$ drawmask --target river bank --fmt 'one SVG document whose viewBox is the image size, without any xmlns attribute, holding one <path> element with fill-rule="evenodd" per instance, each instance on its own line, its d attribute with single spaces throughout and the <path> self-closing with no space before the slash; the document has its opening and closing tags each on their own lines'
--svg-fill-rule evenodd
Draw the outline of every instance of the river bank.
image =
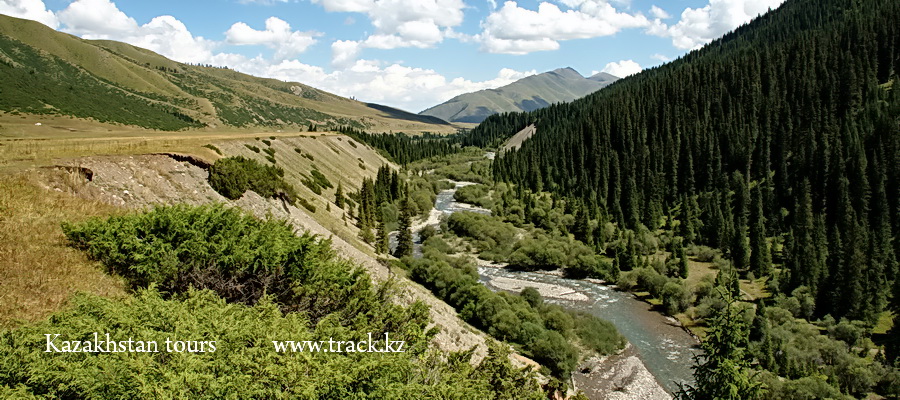
<svg viewBox="0 0 900 400">
<path fill-rule="evenodd" d="M 673 397 L 664 389 L 646 367 L 639 357 L 634 347 L 629 343 L 625 349 L 618 354 L 602 357 L 594 357 L 582 363 L 572 377 L 573 392 L 582 391 L 589 399 L 622 400 L 669 400 Z"/>
<path fill-rule="evenodd" d="M 624 350 L 619 353 L 603 357 L 593 357 L 581 363 L 572 377 L 573 394 L 580 390 L 591 399 L 642 400 L 668 400 L 672 398 L 668 391 L 647 368 L 635 347 L 629 342 Z M 568 302 L 587 303 L 591 300 L 588 296 L 568 286 L 546 282 L 539 282 L 500 276 L 488 278 L 485 284 L 491 289 L 518 292 L 527 287 L 534 287 L 546 301 L 556 300 Z M 500 265 L 490 263 L 484 260 L 479 260 L 479 264 L 487 263 L 492 266 L 481 266 L 480 271 L 485 268 L 503 269 Z"/>
<path fill-rule="evenodd" d="M 560 271 L 518 272 L 506 269 L 504 264 L 486 261 L 476 258 L 481 282 L 493 290 L 519 292 L 526 287 L 535 287 L 547 302 L 558 304 L 566 308 L 591 314 L 612 322 L 628 341 L 630 345 L 620 354 L 585 360 L 574 374 L 572 384 L 593 399 L 670 399 L 680 383 L 693 383 L 692 365 L 697 340 L 666 317 L 652 309 L 651 305 L 637 298 L 631 293 L 614 290 L 606 282 L 566 279 Z M 440 215 L 448 215 L 458 211 L 471 211 L 490 215 L 490 210 L 454 201 L 454 195 L 457 189 L 471 183 L 454 181 L 455 188 L 442 191 L 437 195 L 434 208 L 425 220 L 414 225 L 418 228 L 430 225 L 437 227 Z"/>
</svg>

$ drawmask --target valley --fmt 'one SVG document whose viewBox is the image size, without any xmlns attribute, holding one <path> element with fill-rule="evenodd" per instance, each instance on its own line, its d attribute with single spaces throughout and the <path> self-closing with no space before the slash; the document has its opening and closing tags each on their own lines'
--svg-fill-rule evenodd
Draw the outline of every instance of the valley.
<svg viewBox="0 0 900 400">
<path fill-rule="evenodd" d="M 780 6 L 681 58 L 621 79 L 602 72 L 586 78 L 570 67 L 530 76 L 506 86 L 459 95 L 419 114 L 339 96 L 301 83 L 254 77 L 227 68 L 180 63 L 123 42 L 81 39 L 36 22 L 0 15 L 0 398 L 354 398 L 752 400 L 775 399 L 889 400 L 900 396 L 900 93 L 897 89 L 900 54 L 900 3 L 877 0 L 787 0 Z M 95 354 L 43 351 L 51 336 L 82 344 L 101 336 L 145 342 L 216 343 L 215 350 Z M 284 343 L 360 343 L 390 336 L 406 351 L 287 351 Z"/>
</svg>

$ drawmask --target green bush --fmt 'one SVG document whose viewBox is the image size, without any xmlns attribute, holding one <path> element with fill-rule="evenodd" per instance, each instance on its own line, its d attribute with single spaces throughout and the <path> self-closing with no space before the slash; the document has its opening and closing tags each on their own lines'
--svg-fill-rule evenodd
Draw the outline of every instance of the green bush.
<svg viewBox="0 0 900 400">
<path fill-rule="evenodd" d="M 107 399 L 143 399 L 148 398 L 241 399 L 316 398 L 325 399 L 406 398 L 544 398 L 534 379 L 509 365 L 507 351 L 492 344 L 487 358 L 477 367 L 471 366 L 468 352 L 446 354 L 426 349 L 430 335 L 424 333 L 427 311 L 423 308 L 409 311 L 410 321 L 391 327 L 390 340 L 406 340 L 405 353 L 371 353 L 355 352 L 316 354 L 276 352 L 272 341 L 332 340 L 367 340 L 365 331 L 335 329 L 332 324 L 324 323 L 312 329 L 302 314 L 283 314 L 277 305 L 265 299 L 252 306 L 226 303 L 209 291 L 190 291 L 170 300 L 153 290 L 146 290 L 123 302 L 91 295 L 76 295 L 71 309 L 55 315 L 46 322 L 0 333 L 0 397 L 14 399 L 62 398 Z M 109 333 L 113 340 L 156 341 L 161 351 L 157 353 L 45 353 L 45 333 L 60 334 L 59 340 L 91 340 L 92 332 Z M 166 352 L 166 339 L 177 340 L 215 341 L 216 352 L 191 353 Z"/>
<path fill-rule="evenodd" d="M 210 144 L 207 144 L 202 147 L 204 147 L 210 149 L 214 151 L 219 155 L 223 155 L 223 154 L 219 148 L 214 145 Z"/>
<path fill-rule="evenodd" d="M 240 198 L 246 190 L 251 190 L 264 197 L 281 197 L 293 204 L 297 196 L 295 189 L 283 179 L 284 171 L 278 167 L 264 165 L 254 160 L 238 156 L 219 159 L 209 169 L 209 183 L 218 193 L 227 198 L 232 200 Z"/>
<path fill-rule="evenodd" d="M 323 188 L 328 189 L 333 188 L 332 183 L 318 170 L 314 168 L 310 173 L 317 184 Z"/>
</svg>

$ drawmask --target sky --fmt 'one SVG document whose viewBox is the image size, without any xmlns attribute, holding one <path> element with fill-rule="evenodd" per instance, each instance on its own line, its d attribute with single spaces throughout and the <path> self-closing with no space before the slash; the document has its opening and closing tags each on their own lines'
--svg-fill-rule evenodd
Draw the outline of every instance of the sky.
<svg viewBox="0 0 900 400">
<path fill-rule="evenodd" d="M 122 41 L 157 52 L 179 62 L 225 66 L 252 75 L 299 82 L 346 97 L 383 104 L 414 112 L 442 103 L 459 94 L 502 86 L 527 76 L 569 66 L 588 77 L 601 71 L 624 77 L 680 57 L 781 4 L 782 0 L 461 0 L 0 0 L 0 14 L 35 20 L 60 31 L 88 39 L 108 39 Z"/>
</svg>

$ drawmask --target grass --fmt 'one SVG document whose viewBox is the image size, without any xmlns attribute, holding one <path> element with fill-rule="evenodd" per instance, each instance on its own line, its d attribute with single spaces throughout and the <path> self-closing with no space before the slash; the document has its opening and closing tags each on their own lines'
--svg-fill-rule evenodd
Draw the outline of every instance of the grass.
<svg viewBox="0 0 900 400">
<path fill-rule="evenodd" d="M 14 328 L 28 322 L 40 320 L 64 306 L 71 296 L 81 291 L 107 296 L 117 297 L 125 295 L 124 286 L 120 279 L 105 274 L 99 264 L 91 261 L 81 252 L 67 246 L 60 225 L 60 221 L 79 221 L 94 216 L 106 216 L 121 212 L 115 207 L 98 202 L 74 197 L 69 194 L 49 191 L 36 185 L 33 176 L 18 174 L 0 176 L 0 328 Z"/>
<path fill-rule="evenodd" d="M 893 313 L 889 311 L 885 311 L 880 314 L 877 322 L 873 328 L 872 333 L 875 334 L 886 334 L 893 326 L 894 322 L 893 317 L 894 317 Z"/>
<path fill-rule="evenodd" d="M 0 113 L 0 171 L 14 171 L 26 168 L 53 165 L 60 159 L 99 155 L 131 155 L 161 152 L 174 152 L 194 155 L 212 161 L 220 157 L 219 153 L 207 146 L 212 142 L 228 140 L 248 140 L 259 135 L 260 130 L 207 131 L 161 132 L 107 124 L 99 124 L 68 117 L 39 117 L 29 116 L 25 119 L 9 114 Z M 302 137 L 304 133 L 292 132 L 288 133 L 274 133 L 280 137 Z M 41 122 L 42 126 L 35 126 L 35 122 Z"/>
</svg>

